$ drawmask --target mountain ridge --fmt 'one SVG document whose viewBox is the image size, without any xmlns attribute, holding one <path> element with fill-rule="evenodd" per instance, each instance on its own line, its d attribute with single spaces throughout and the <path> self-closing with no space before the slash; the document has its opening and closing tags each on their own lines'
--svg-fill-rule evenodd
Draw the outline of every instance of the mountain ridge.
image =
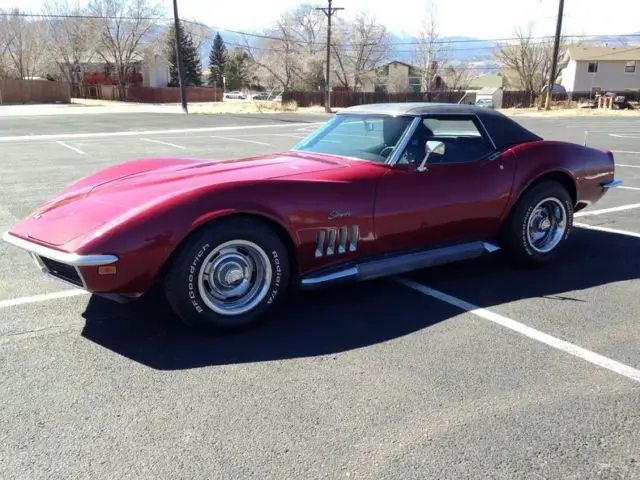
<svg viewBox="0 0 640 480">
<path fill-rule="evenodd" d="M 475 67 L 480 69 L 485 68 L 489 71 L 496 67 L 494 53 L 500 42 L 493 39 L 485 39 L 461 35 L 442 37 L 439 41 L 445 43 L 450 42 L 453 47 L 447 59 L 453 63 L 473 63 Z M 390 42 L 395 46 L 390 57 L 393 59 L 409 63 L 414 59 L 418 42 L 416 37 L 404 34 L 390 33 Z M 583 37 L 578 39 L 583 43 L 590 43 L 607 44 L 611 46 L 640 46 L 640 31 L 629 34 Z M 244 35 L 219 29 L 220 34 L 229 50 L 246 45 Z M 250 47 L 256 47 L 265 33 L 255 30 L 245 32 Z M 213 39 L 208 39 L 203 42 L 201 49 L 201 55 L 203 62 L 203 68 L 208 68 L 208 58 Z M 218 30 L 211 28 L 214 37 Z"/>
</svg>

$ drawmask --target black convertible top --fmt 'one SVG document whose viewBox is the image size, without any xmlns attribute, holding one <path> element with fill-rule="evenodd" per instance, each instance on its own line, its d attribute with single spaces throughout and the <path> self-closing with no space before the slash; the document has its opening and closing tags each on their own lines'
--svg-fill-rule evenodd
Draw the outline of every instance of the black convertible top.
<svg viewBox="0 0 640 480">
<path fill-rule="evenodd" d="M 510 118 L 496 110 L 467 104 L 438 103 L 424 102 L 399 102 L 397 103 L 386 103 L 359 105 L 343 109 L 336 114 L 360 114 L 417 116 L 430 115 L 474 115 L 480 120 L 498 150 L 503 148 L 522 143 L 542 140 L 542 137 L 538 136 Z"/>
</svg>

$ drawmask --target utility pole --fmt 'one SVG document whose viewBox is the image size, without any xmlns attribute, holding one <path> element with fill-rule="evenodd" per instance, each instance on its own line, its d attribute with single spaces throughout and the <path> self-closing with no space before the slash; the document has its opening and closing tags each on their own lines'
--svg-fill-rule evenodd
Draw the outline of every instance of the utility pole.
<svg viewBox="0 0 640 480">
<path fill-rule="evenodd" d="M 328 8 L 316 8 L 316 10 L 320 10 L 324 12 L 328 19 L 327 36 L 326 59 L 326 74 L 325 97 L 325 113 L 331 113 L 330 92 L 331 92 L 330 85 L 330 61 L 331 53 L 330 49 L 331 43 L 331 23 L 332 15 L 337 11 L 345 9 L 341 8 L 332 7 L 332 0 L 328 0 Z"/>
<path fill-rule="evenodd" d="M 564 0 L 559 0 L 559 6 L 554 43 L 552 59 L 551 71 L 548 83 L 546 99 L 545 109 L 550 111 L 550 105 L 552 93 L 552 88 L 554 84 L 557 73 L 558 56 L 562 25 L 564 6 Z"/>
<path fill-rule="evenodd" d="M 174 21 L 175 27 L 176 60 L 178 72 L 180 88 L 180 93 L 182 108 L 185 114 L 188 114 L 187 100 L 185 84 L 183 63 L 182 62 L 182 54 L 180 46 L 181 40 L 179 33 L 181 31 L 178 12 L 177 0 L 173 0 Z"/>
</svg>

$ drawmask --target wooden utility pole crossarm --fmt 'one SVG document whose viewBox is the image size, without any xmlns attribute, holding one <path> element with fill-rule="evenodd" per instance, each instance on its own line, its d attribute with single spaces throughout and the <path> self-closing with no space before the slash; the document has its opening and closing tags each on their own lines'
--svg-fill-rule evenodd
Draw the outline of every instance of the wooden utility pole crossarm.
<svg viewBox="0 0 640 480">
<path fill-rule="evenodd" d="M 324 12 L 328 19 L 327 34 L 326 59 L 325 101 L 325 113 L 331 113 L 330 92 L 331 92 L 330 79 L 330 61 L 331 55 L 330 51 L 331 41 L 331 20 L 334 13 L 340 10 L 344 10 L 344 8 L 336 7 L 332 7 L 332 0 L 328 0 L 328 6 L 325 8 L 319 7 L 315 10 L 320 10 Z"/>
</svg>

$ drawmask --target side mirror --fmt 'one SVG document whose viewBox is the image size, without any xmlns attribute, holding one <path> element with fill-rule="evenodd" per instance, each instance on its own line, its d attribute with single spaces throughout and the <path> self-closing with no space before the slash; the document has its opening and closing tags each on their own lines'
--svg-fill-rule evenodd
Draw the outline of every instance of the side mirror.
<svg viewBox="0 0 640 480">
<path fill-rule="evenodd" d="M 375 124 L 371 122 L 365 120 L 364 123 L 365 131 L 366 133 L 373 132 L 375 129 Z"/>
<path fill-rule="evenodd" d="M 443 142 L 437 141 L 427 141 L 425 144 L 425 150 L 426 154 L 420 165 L 416 170 L 420 172 L 424 172 L 428 170 L 426 165 L 431 155 L 440 155 L 440 156 L 445 154 L 445 146 Z"/>
</svg>

